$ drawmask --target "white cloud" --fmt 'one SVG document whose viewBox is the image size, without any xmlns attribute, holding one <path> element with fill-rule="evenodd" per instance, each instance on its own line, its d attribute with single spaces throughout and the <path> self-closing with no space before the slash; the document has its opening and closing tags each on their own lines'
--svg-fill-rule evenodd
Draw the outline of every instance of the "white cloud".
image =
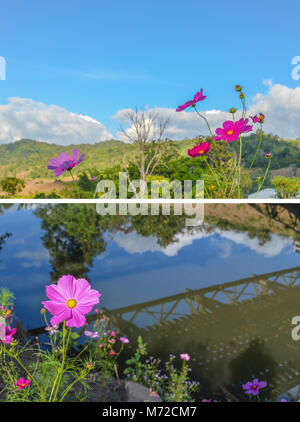
<svg viewBox="0 0 300 422">
<path fill-rule="evenodd" d="M 157 113 L 162 119 L 169 118 L 170 122 L 165 135 L 171 139 L 182 139 L 202 135 L 204 136 L 208 134 L 208 130 L 204 121 L 194 112 L 176 112 L 175 109 L 163 108 L 156 107 L 147 111 Z M 223 121 L 229 119 L 229 113 L 223 112 L 219 110 L 209 110 L 202 113 L 208 120 L 213 129 L 218 127 Z M 112 117 L 119 120 L 121 124 L 126 124 L 126 115 L 130 109 L 121 109 Z M 124 141 L 124 135 L 122 132 L 118 132 L 116 137 L 120 140 Z"/>
<path fill-rule="evenodd" d="M 180 233 L 176 234 L 174 238 L 174 242 L 170 243 L 167 247 L 163 247 L 159 245 L 155 236 L 144 237 L 136 232 L 131 232 L 126 234 L 122 232 L 118 232 L 113 235 L 113 239 L 117 244 L 120 248 L 124 249 L 128 253 L 133 254 L 137 253 L 141 254 L 145 252 L 160 252 L 168 256 L 176 256 L 180 250 L 186 246 L 191 245 L 195 240 L 210 236 L 210 233 L 200 230 L 196 230 L 189 232 L 186 230 L 184 230 Z"/>
<path fill-rule="evenodd" d="M 113 134 L 109 133 L 103 124 L 89 116 L 77 114 L 55 105 L 48 105 L 25 98 L 12 97 L 6 105 L 0 105 L 0 144 L 12 142 L 24 138 L 29 138 L 63 145 L 85 143 L 93 143 L 114 138 Z M 271 78 L 262 81 L 268 88 L 266 93 L 259 93 L 249 100 L 249 116 L 261 112 L 266 115 L 264 130 L 282 137 L 294 139 L 300 137 L 300 87 L 292 88 L 278 84 L 273 84 Z M 156 107 L 146 112 L 155 111 L 161 118 L 170 118 L 170 124 L 166 133 L 167 137 L 178 140 L 208 134 L 208 130 L 204 121 L 194 111 L 187 111 L 177 112 L 171 108 Z M 202 114 L 208 119 L 213 131 L 232 116 L 226 111 L 218 110 L 203 110 Z M 126 113 L 131 109 L 121 109 L 113 117 L 126 126 Z M 116 137 L 123 141 L 128 141 L 121 132 L 117 132 Z M 201 108 L 205 107 L 205 102 L 201 104 Z"/>
<path fill-rule="evenodd" d="M 88 116 L 76 114 L 56 105 L 47 105 L 30 99 L 13 97 L 9 99 L 8 105 L 0 105 L 0 143 L 9 143 L 24 138 L 32 139 L 65 145 L 69 144 L 92 143 L 112 139 L 113 137 L 100 122 Z"/>
<path fill-rule="evenodd" d="M 289 238 L 287 238 L 274 234 L 271 235 L 271 239 L 262 245 L 258 242 L 260 241 L 256 238 L 250 238 L 248 234 L 240 232 L 215 230 L 223 238 L 230 240 L 236 244 L 240 244 L 247 247 L 252 250 L 256 252 L 257 254 L 262 255 L 267 258 L 270 258 L 279 255 L 283 250 L 285 248 L 293 245 L 293 241 Z"/>
<path fill-rule="evenodd" d="M 272 133 L 284 138 L 294 139 L 300 137 L 300 86 L 296 88 L 289 88 L 283 85 L 277 84 L 273 84 L 271 79 L 267 79 L 262 83 L 269 88 L 266 94 L 259 93 L 252 98 L 248 100 L 250 106 L 248 110 L 248 115 L 254 115 L 260 112 L 266 115 L 264 127 L 265 132 Z M 159 113 L 163 117 L 170 117 L 170 125 L 166 135 L 172 139 L 180 139 L 209 134 L 206 124 L 197 114 L 189 109 L 189 111 L 176 112 L 175 109 L 158 107 L 148 110 Z M 230 113 L 220 110 L 206 110 L 200 113 L 206 117 L 213 130 L 221 126 L 224 121 L 232 119 Z M 117 119 L 122 123 L 126 123 L 125 116 L 129 109 L 121 109 L 113 117 Z M 120 140 L 123 140 L 121 131 L 116 134 Z M 205 102 L 200 105 L 203 109 Z M 253 128 L 259 128 L 258 125 Z M 241 115 L 241 110 L 238 114 Z"/>
<path fill-rule="evenodd" d="M 300 86 L 294 89 L 278 84 L 270 85 L 268 92 L 265 94 L 258 93 L 253 100 L 253 104 L 250 108 L 250 113 L 254 114 L 257 112 L 261 112 L 266 115 L 264 130 L 285 138 L 292 138 L 292 139 L 300 137 Z"/>
<path fill-rule="evenodd" d="M 30 250 L 23 250 L 19 252 L 15 255 L 17 259 L 21 259 L 23 260 L 21 264 L 24 268 L 34 267 L 38 268 L 42 266 L 44 262 L 45 263 L 49 262 L 50 257 L 48 251 L 44 249 L 40 250 L 36 250 L 38 251 Z"/>
<path fill-rule="evenodd" d="M 180 233 L 176 234 L 173 242 L 166 247 L 160 246 L 154 236 L 150 236 L 146 238 L 134 231 L 126 234 L 122 232 L 118 232 L 112 235 L 112 239 L 116 242 L 118 246 L 130 254 L 150 252 L 159 252 L 171 257 L 175 256 L 186 246 L 192 245 L 194 241 L 204 238 L 211 238 L 214 244 L 220 247 L 220 258 L 229 258 L 233 252 L 233 244 L 245 246 L 254 251 L 258 254 L 263 256 L 269 258 L 279 255 L 285 248 L 293 244 L 292 240 L 275 234 L 272 235 L 270 240 L 261 246 L 257 238 L 250 238 L 247 233 L 229 231 L 225 231 L 217 229 L 212 232 L 206 232 L 202 228 L 194 229 L 192 232 L 185 229 Z M 213 237 L 217 234 L 226 242 L 218 242 L 218 239 Z"/>
</svg>

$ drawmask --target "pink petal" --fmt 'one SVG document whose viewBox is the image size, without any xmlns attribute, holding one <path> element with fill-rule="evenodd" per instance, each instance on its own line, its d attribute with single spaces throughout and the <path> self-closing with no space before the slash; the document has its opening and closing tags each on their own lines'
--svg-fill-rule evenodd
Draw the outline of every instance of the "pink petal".
<svg viewBox="0 0 300 422">
<path fill-rule="evenodd" d="M 61 163 L 66 161 L 70 161 L 70 156 L 65 152 L 64 152 L 60 154 L 58 158 L 60 162 Z"/>
<path fill-rule="evenodd" d="M 57 158 L 53 158 L 49 160 L 49 164 L 55 167 L 57 167 L 59 164 L 59 160 Z"/>
<path fill-rule="evenodd" d="M 59 314 L 54 316 L 50 321 L 50 322 L 52 326 L 57 325 L 61 322 L 65 321 L 63 320 L 67 320 L 72 317 L 71 309 L 65 307 L 65 311 Z"/>
<path fill-rule="evenodd" d="M 94 304 L 79 304 L 76 306 L 76 310 L 80 313 L 84 315 L 85 314 L 89 314 L 87 313 L 91 312 L 92 308 L 93 308 Z"/>
<path fill-rule="evenodd" d="M 54 172 L 56 177 L 57 177 L 63 174 L 64 172 L 65 174 L 66 169 L 55 169 Z"/>
<path fill-rule="evenodd" d="M 100 293 L 97 291 L 92 289 L 88 291 L 83 295 L 83 293 L 78 299 L 78 304 L 89 305 L 94 305 L 99 303 Z"/>
<path fill-rule="evenodd" d="M 53 284 L 49 286 L 46 286 L 46 294 L 48 298 L 57 302 L 64 303 L 70 298 L 68 297 L 66 297 L 61 294 L 58 289 L 58 286 Z"/>
<path fill-rule="evenodd" d="M 75 284 L 74 280 L 77 280 L 71 275 L 64 275 L 59 279 L 57 283 L 58 289 L 62 296 L 68 299 L 71 299 L 75 297 L 76 290 L 75 288 Z"/>
<path fill-rule="evenodd" d="M 70 327 L 74 327 L 78 328 L 82 327 L 85 323 L 86 322 L 86 318 L 79 312 L 78 312 L 75 307 L 72 311 L 72 315 L 71 318 L 66 321 L 66 326 Z"/>
<path fill-rule="evenodd" d="M 44 301 L 42 303 L 47 310 L 53 315 L 58 315 L 62 313 L 66 309 L 67 309 L 65 304 L 58 303 L 53 301 Z"/>
<path fill-rule="evenodd" d="M 77 158 L 79 154 L 79 150 L 78 149 L 74 149 L 72 152 L 71 159 L 72 161 L 76 161 Z"/>
<path fill-rule="evenodd" d="M 91 288 L 91 286 L 89 282 L 85 279 L 77 279 L 75 282 L 76 289 L 75 292 L 74 299 L 79 300 L 81 296 L 88 292 Z"/>
</svg>

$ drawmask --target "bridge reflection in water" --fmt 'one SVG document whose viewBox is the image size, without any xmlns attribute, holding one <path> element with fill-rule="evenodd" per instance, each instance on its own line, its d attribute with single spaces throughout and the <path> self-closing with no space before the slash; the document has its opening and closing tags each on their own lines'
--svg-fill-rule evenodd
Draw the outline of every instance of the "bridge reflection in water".
<svg viewBox="0 0 300 422">
<path fill-rule="evenodd" d="M 137 338 L 140 334 L 147 345 L 148 354 L 166 361 L 170 354 L 190 353 L 191 357 L 192 379 L 200 382 L 201 396 L 227 397 L 245 399 L 241 385 L 251 379 L 256 378 L 268 381 L 268 395 L 276 396 L 300 384 L 300 343 L 292 339 L 291 332 L 294 327 L 291 322 L 294 316 L 300 315 L 300 266 L 284 270 L 260 275 L 253 274 L 247 278 L 195 290 L 187 290 L 182 293 L 150 301 L 111 310 L 104 309 L 112 324 L 120 329 L 122 333 L 127 335 L 131 341 L 127 348 L 127 357 L 134 352 Z M 44 332 L 44 328 L 29 330 L 33 336 Z M 87 318 L 90 323 L 95 320 L 96 314 Z"/>
<path fill-rule="evenodd" d="M 196 290 L 187 290 L 183 293 L 112 310 L 105 310 L 113 322 L 117 326 L 133 340 L 140 334 L 147 344 L 149 353 L 164 360 L 168 358 L 169 353 L 177 354 L 185 352 L 190 353 L 193 377 L 200 381 L 203 390 L 210 394 L 232 391 L 238 395 L 241 390 L 241 382 L 245 382 L 253 377 L 267 380 L 273 392 L 283 392 L 300 383 L 300 344 L 292 339 L 291 332 L 293 327 L 291 323 L 293 317 L 300 314 L 300 267 L 297 267 L 261 275 L 252 275 L 248 278 Z"/>
</svg>

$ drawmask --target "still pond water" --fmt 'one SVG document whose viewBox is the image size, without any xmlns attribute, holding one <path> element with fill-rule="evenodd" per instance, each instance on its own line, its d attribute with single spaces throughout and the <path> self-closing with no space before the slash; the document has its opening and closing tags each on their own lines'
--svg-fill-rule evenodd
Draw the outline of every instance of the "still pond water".
<svg viewBox="0 0 300 422">
<path fill-rule="evenodd" d="M 99 217 L 91 205 L 58 205 L 18 207 L 14 205 L 0 210 L 0 237 L 4 236 L 0 256 L 0 286 L 9 287 L 16 295 L 15 314 L 27 330 L 44 325 L 40 313 L 41 301 L 45 299 L 45 286 L 66 273 L 88 278 L 94 288 L 102 293 L 101 303 L 123 334 L 130 338 L 132 348 L 137 335 L 141 335 L 148 345 L 149 353 L 166 361 L 170 353 L 177 354 L 185 352 L 191 355 L 192 378 L 201 383 L 202 396 L 226 397 L 228 389 L 239 396 L 240 384 L 255 376 L 268 381 L 273 390 L 284 391 L 300 383 L 300 343 L 291 339 L 291 319 L 300 313 L 300 257 L 299 208 L 295 207 L 291 212 L 266 209 L 262 204 L 259 211 L 246 204 L 239 212 L 239 218 L 233 217 L 238 210 L 229 204 L 220 209 L 213 206 L 205 210 L 207 217 L 204 225 L 187 229 L 184 217 L 116 217 Z"/>
</svg>

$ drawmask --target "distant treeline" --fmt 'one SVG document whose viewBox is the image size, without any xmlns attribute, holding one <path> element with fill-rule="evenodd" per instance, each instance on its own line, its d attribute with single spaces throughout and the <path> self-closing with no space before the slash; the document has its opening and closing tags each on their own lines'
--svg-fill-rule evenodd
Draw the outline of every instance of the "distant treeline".
<svg viewBox="0 0 300 422">
<path fill-rule="evenodd" d="M 23 174 L 27 179 L 44 178 L 53 178 L 53 173 L 47 170 L 47 166 L 49 159 L 56 156 L 65 151 L 70 153 L 76 145 L 63 146 L 28 139 L 25 139 L 12 143 L 0 145 L 0 177 L 13 176 Z M 110 168 L 127 160 L 132 160 L 137 150 L 137 146 L 132 144 L 125 143 L 113 140 L 91 144 L 81 144 L 76 146 L 81 153 L 85 153 L 85 160 L 80 166 L 80 171 L 85 171 L 91 168 L 104 169 Z M 277 169 L 292 166 L 300 168 L 300 141 L 292 141 L 279 139 L 277 136 L 269 135 L 264 135 L 259 153 L 253 167 L 257 167 L 266 168 L 266 163 L 265 152 L 272 152 L 272 169 Z M 258 144 L 259 138 L 259 133 L 254 133 L 244 138 L 243 145 L 243 162 L 245 167 L 249 167 Z M 187 149 L 200 141 L 196 139 L 186 139 L 181 141 L 172 141 L 175 153 L 179 158 L 183 157 L 187 157 Z"/>
</svg>

